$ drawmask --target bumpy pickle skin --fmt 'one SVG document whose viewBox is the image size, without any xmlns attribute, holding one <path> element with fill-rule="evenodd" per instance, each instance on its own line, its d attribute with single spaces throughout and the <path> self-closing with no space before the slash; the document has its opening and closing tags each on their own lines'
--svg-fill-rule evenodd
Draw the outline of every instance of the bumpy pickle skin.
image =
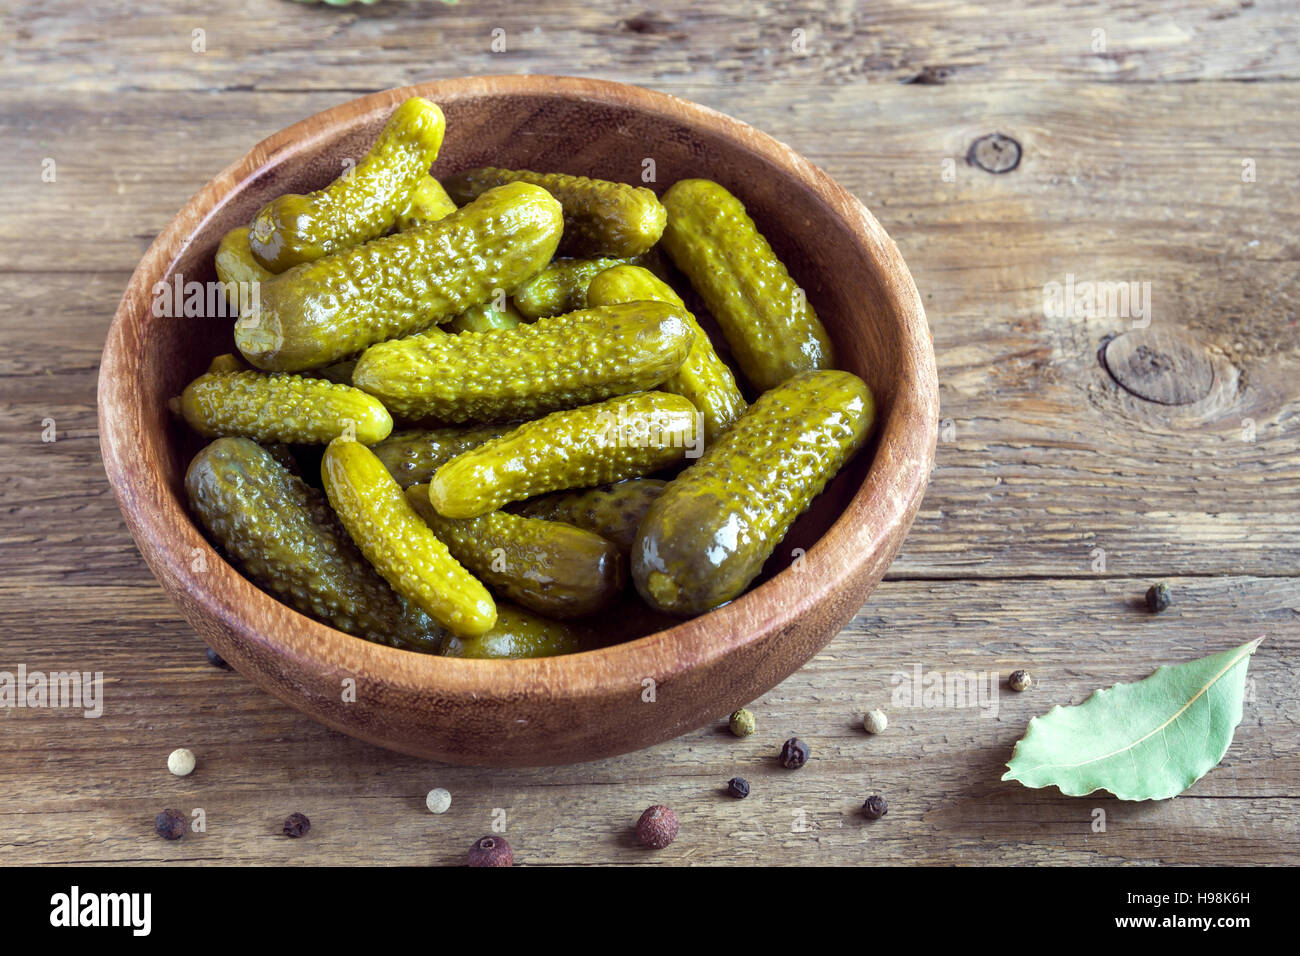
<svg viewBox="0 0 1300 956">
<path fill-rule="evenodd" d="M 510 301 L 506 298 L 502 306 L 498 307 L 494 300 L 471 307 L 454 318 L 446 326 L 447 331 L 454 333 L 467 332 L 485 332 L 513 328 L 523 323 L 523 318 Z"/>
<path fill-rule="evenodd" d="M 635 265 L 618 265 L 594 276 L 587 291 L 588 303 L 594 307 L 644 300 L 662 301 L 680 307 L 684 312 L 695 335 L 694 344 L 681 368 L 660 386 L 662 390 L 673 392 L 687 398 L 704 416 L 706 442 L 711 443 L 743 414 L 747 404 L 728 365 L 717 355 L 708 336 L 673 289 L 649 270 Z"/>
<path fill-rule="evenodd" d="M 487 633 L 497 621 L 496 605 L 485 587 L 452 557 L 447 549 L 411 507 L 402 490 L 374 454 L 358 442 L 338 440 L 328 445 L 320 466 L 327 499 L 355 544 L 391 587 L 453 633 L 469 636 Z"/>
<path fill-rule="evenodd" d="M 408 231 L 439 220 L 456 211 L 457 205 L 453 202 L 437 179 L 427 175 L 414 189 L 410 195 L 408 206 L 397 218 L 397 227 L 399 231 Z"/>
<path fill-rule="evenodd" d="M 443 184 L 454 201 L 462 205 L 494 187 L 513 182 L 527 182 L 547 189 L 564 206 L 564 233 L 560 250 L 567 256 L 631 258 L 643 254 L 658 242 L 666 223 L 666 211 L 652 190 L 620 183 L 560 173 L 540 173 L 529 171 L 485 167 L 463 171 L 444 180 Z"/>
<path fill-rule="evenodd" d="M 491 299 L 499 289 L 510 289 L 539 272 L 553 256 L 562 226 L 561 205 L 542 188 L 516 182 L 488 192 L 469 205 L 431 224 L 366 243 L 303 265 L 261 284 L 258 306 L 242 316 L 235 326 L 235 344 L 252 364 L 267 371 L 300 371 L 316 368 L 353 356 L 372 344 L 416 332 Z"/>
<path fill-rule="evenodd" d="M 605 257 L 593 259 L 565 258 L 556 259 L 535 277 L 515 290 L 513 297 L 515 306 L 526 319 L 531 320 L 558 315 L 588 308 L 588 286 L 598 274 L 615 266 L 625 264 L 629 260 Z"/>
<path fill-rule="evenodd" d="M 353 375 L 353 383 L 381 400 L 392 412 L 405 419 L 446 423 L 485 422 L 527 418 L 655 386 L 676 372 L 689 354 L 694 337 L 682 309 L 660 302 L 639 302 L 566 314 L 505 330 L 447 335 L 437 331 L 375 345 L 361 355 Z"/>
<path fill-rule="evenodd" d="M 410 429 L 392 433 L 388 438 L 371 446 L 371 450 L 380 460 L 396 481 L 404 488 L 417 484 L 426 484 L 440 465 L 463 453 L 511 430 L 512 424 L 477 426 L 452 426 L 430 429 Z"/>
<path fill-rule="evenodd" d="M 515 508 L 522 515 L 570 524 L 594 533 L 614 543 L 624 555 L 630 552 L 639 525 L 649 507 L 667 485 L 667 481 L 651 478 L 639 478 L 579 491 L 558 492 L 530 499 Z"/>
<path fill-rule="evenodd" d="M 420 609 L 400 598 L 374 570 L 350 540 L 320 492 L 291 473 L 267 450 L 246 438 L 220 438 L 203 448 L 191 462 L 184 483 L 192 512 L 232 563 L 258 586 L 297 611 L 354 636 L 379 643 L 432 653 L 438 652 L 446 633 Z"/>
<path fill-rule="evenodd" d="M 529 659 L 581 652 L 589 639 L 584 629 L 575 625 L 550 620 L 504 603 L 498 603 L 498 623 L 486 634 L 471 638 L 448 634 L 441 646 L 440 654 L 447 657 L 476 659 Z"/>
<path fill-rule="evenodd" d="M 875 417 L 874 401 L 866 384 L 849 372 L 830 370 L 802 373 L 762 395 L 702 458 L 678 475 L 648 509 L 631 552 L 632 575 L 638 593 L 654 609 L 679 615 L 699 614 L 740 595 L 761 570 L 763 565 L 796 519 L 866 439 Z"/>
<path fill-rule="evenodd" d="M 266 269 L 278 275 L 299 264 L 311 262 L 382 236 L 409 207 L 412 193 L 428 175 L 442 142 L 446 122 L 439 106 L 427 100 L 414 96 L 397 107 L 367 155 L 326 188 L 307 194 L 287 194 L 274 199 L 257 213 L 250 228 L 250 244 L 254 257 Z"/>
<path fill-rule="evenodd" d="M 219 280 L 228 286 L 241 283 L 252 285 L 271 279 L 274 274 L 262 266 L 253 255 L 249 242 L 249 228 L 239 227 L 228 232 L 221 241 L 215 255 L 215 267 Z"/>
<path fill-rule="evenodd" d="M 209 364 L 207 371 L 212 373 L 252 371 L 251 367 L 238 355 L 231 353 L 224 353 L 214 357 Z"/>
<path fill-rule="evenodd" d="M 605 610 L 618 599 L 626 585 L 626 558 L 616 545 L 598 535 L 572 525 L 497 511 L 466 520 L 441 517 L 430 503 L 426 485 L 415 485 L 406 489 L 407 500 L 458 561 L 501 596 L 539 614 L 560 619 L 586 616 Z"/>
<path fill-rule="evenodd" d="M 554 412 L 541 419 L 530 421 L 445 463 L 435 473 L 429 485 L 429 500 L 439 514 L 453 518 L 470 518 L 493 511 L 508 503 L 555 491 L 589 487 L 653 473 L 699 454 L 701 443 L 697 411 L 685 398 L 668 393 L 652 391 L 627 395 L 583 407 Z"/>
<path fill-rule="evenodd" d="M 294 375 L 272 375 L 256 371 L 208 372 L 188 384 L 179 399 L 179 412 L 193 429 L 206 437 L 241 436 L 265 442 L 324 444 L 346 434 L 363 443 L 380 442 L 392 432 L 393 420 L 381 402 L 358 389 L 320 379 Z"/>
<path fill-rule="evenodd" d="M 720 325 L 742 374 L 760 391 L 766 391 L 799 372 L 834 367 L 833 344 L 802 289 L 797 285 L 736 197 L 714 181 L 690 179 L 677 182 L 662 197 L 669 216 L 661 243 L 674 263 L 688 278 Z"/>
</svg>

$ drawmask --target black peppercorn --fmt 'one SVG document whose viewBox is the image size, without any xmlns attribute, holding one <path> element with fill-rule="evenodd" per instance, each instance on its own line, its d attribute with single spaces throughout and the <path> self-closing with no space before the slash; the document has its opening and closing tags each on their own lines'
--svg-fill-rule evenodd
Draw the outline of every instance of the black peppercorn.
<svg viewBox="0 0 1300 956">
<path fill-rule="evenodd" d="M 750 794 L 750 786 L 747 780 L 741 777 L 735 777 L 728 781 L 727 791 L 730 796 L 739 799 L 744 799 Z"/>
<path fill-rule="evenodd" d="M 1146 593 L 1145 598 L 1148 609 L 1153 613 L 1163 612 L 1169 605 L 1171 601 L 1171 592 L 1169 586 L 1165 583 L 1161 582 L 1151 586 Z"/>
<path fill-rule="evenodd" d="M 671 844 L 677 836 L 679 829 L 679 821 L 674 811 L 664 805 L 653 805 L 645 810 L 636 824 L 636 834 L 639 842 L 644 846 L 655 849 L 661 849 Z"/>
<path fill-rule="evenodd" d="M 221 669 L 230 670 L 230 665 L 213 649 L 209 647 L 206 651 L 206 658 L 208 663 L 213 666 Z"/>
<path fill-rule="evenodd" d="M 795 736 L 784 742 L 779 758 L 782 765 L 788 769 L 799 769 L 806 763 L 810 755 L 810 750 L 807 744 Z"/>
<path fill-rule="evenodd" d="M 468 867 L 509 867 L 513 865 L 513 852 L 509 843 L 502 837 L 489 835 L 481 838 L 473 844 L 468 853 L 467 862 Z"/>
<path fill-rule="evenodd" d="M 158 835 L 167 840 L 177 840 L 184 836 L 187 828 L 187 819 L 181 811 L 173 809 L 165 809 L 155 817 L 155 829 Z"/>
<path fill-rule="evenodd" d="M 863 805 L 863 811 L 865 816 L 869 819 L 878 819 L 884 816 L 887 812 L 887 804 L 885 799 L 878 793 L 867 798 Z"/>
<path fill-rule="evenodd" d="M 307 834 L 311 826 L 310 821 L 303 813 L 295 812 L 286 818 L 283 825 L 283 832 L 285 836 L 295 838 L 301 837 Z"/>
</svg>

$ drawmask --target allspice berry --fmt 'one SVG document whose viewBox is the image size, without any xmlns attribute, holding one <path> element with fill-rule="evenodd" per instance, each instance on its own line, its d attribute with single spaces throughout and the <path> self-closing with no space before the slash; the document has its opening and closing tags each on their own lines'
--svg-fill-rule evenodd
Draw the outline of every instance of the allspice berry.
<svg viewBox="0 0 1300 956">
<path fill-rule="evenodd" d="M 490 835 L 479 838 L 470 849 L 467 856 L 467 866 L 472 867 L 509 867 L 513 865 L 513 852 L 511 846 L 503 837 Z"/>
<path fill-rule="evenodd" d="M 747 709 L 742 708 L 734 712 L 729 719 L 729 727 L 732 734 L 738 737 L 747 737 L 756 731 L 756 719 L 753 713 Z"/>
<path fill-rule="evenodd" d="M 784 742 L 779 758 L 782 765 L 788 769 L 799 769 L 806 763 L 810 755 L 810 749 L 807 744 L 797 737 L 793 737 Z"/>
<path fill-rule="evenodd" d="M 1028 671 L 1019 669 L 1012 672 L 1008 678 L 1008 686 L 1013 690 L 1019 692 L 1029 689 L 1033 683 L 1032 678 Z"/>
<path fill-rule="evenodd" d="M 286 837 L 297 838 L 304 836 L 309 832 L 311 825 L 309 818 L 305 815 L 299 812 L 295 812 L 286 818 L 283 824 L 283 832 Z"/>
<path fill-rule="evenodd" d="M 639 842 L 646 847 L 656 849 L 665 848 L 673 842 L 679 832 L 679 822 L 676 814 L 668 807 L 661 805 L 652 805 L 643 812 L 636 825 L 636 835 Z"/>
<path fill-rule="evenodd" d="M 884 712 L 878 709 L 870 710 L 865 716 L 864 721 L 864 728 L 868 734 L 879 734 L 884 732 L 888 725 L 888 721 Z"/>
<path fill-rule="evenodd" d="M 887 804 L 885 799 L 878 793 L 867 798 L 863 805 L 863 813 L 869 819 L 878 819 L 884 816 L 887 812 Z"/>
<path fill-rule="evenodd" d="M 1162 581 L 1153 585 L 1147 590 L 1145 598 L 1148 609 L 1153 613 L 1163 612 L 1171 602 L 1171 591 L 1168 585 Z"/>
<path fill-rule="evenodd" d="M 155 831 L 162 838 L 168 840 L 177 840 L 184 836 L 187 828 L 187 821 L 185 816 L 181 811 L 173 809 L 165 809 L 155 817 Z"/>
</svg>

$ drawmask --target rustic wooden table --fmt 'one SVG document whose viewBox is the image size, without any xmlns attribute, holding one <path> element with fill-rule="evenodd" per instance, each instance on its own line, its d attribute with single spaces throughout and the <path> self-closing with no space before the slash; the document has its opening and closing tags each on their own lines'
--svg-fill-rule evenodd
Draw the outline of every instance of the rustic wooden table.
<svg viewBox="0 0 1300 956">
<path fill-rule="evenodd" d="M 673 863 L 1296 863 L 1300 785 L 1300 340 L 1300 231 L 1300 22 L 1291 3 L 1260 0 L 1127 4 L 807 3 L 602 5 L 585 2 L 399 2 L 340 9 L 275 0 L 85 3 L 56 0 L 37 5 L 0 4 L 0 200 L 0 297 L 4 311 L 0 356 L 0 669 L 102 671 L 103 717 L 50 708 L 0 711 L 0 862 L 451 863 L 502 819 L 521 864 Z M 932 487 L 901 557 L 854 623 L 808 666 L 754 704 L 761 731 L 740 742 L 719 723 L 645 752 L 585 765 L 521 771 L 452 768 L 384 752 L 318 726 L 205 659 L 202 644 L 165 599 L 128 537 L 100 467 L 95 414 L 96 369 L 108 321 L 133 266 L 155 234 L 196 189 L 265 134 L 357 94 L 438 77 L 507 72 L 589 74 L 659 88 L 735 115 L 790 143 L 863 199 L 896 239 L 917 278 L 934 332 L 944 417 Z M 1223 763 L 1178 799 L 1143 805 L 1000 783 L 1002 765 L 1031 715 L 1262 634 L 1243 722 Z M 897 698 L 898 676 L 965 673 L 993 680 L 1020 666 L 1033 671 L 1035 688 L 973 706 L 920 707 Z M 638 851 L 628 833 L 641 809 L 657 801 L 677 808 L 683 835 L 663 853 Z M 167 806 L 205 809 L 207 830 L 170 845 L 152 835 L 153 814 Z M 794 775 L 772 759 L 791 733 L 811 741 L 813 761 Z M 1142 592 L 1157 578 L 1171 582 L 1175 604 L 1158 617 L 1142 608 Z M 996 132 L 1014 141 L 980 155 L 1007 172 L 991 173 L 966 160 L 972 141 Z M 1124 283 L 1134 294 L 1086 308 L 1083 283 Z M 194 775 L 172 778 L 165 757 L 181 745 L 199 755 Z M 276 834 L 292 810 L 314 820 L 310 838 L 291 842 Z M 889 797 L 889 816 L 870 824 L 856 810 L 876 790 Z M 890 712 L 889 731 L 868 738 L 859 721 L 871 705 Z M 450 813 L 428 814 L 423 795 L 437 785 L 453 793 Z M 736 773 L 755 785 L 743 804 L 720 794 Z M 1055 309 L 1054 283 L 1073 289 L 1078 310 Z M 1110 354 L 1124 388 L 1098 358 L 1111 336 Z"/>
</svg>

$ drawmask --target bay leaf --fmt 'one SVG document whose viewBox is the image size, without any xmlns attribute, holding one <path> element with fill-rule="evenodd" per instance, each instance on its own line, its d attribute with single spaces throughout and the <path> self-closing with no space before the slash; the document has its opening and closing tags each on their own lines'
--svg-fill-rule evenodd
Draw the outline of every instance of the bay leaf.
<svg viewBox="0 0 1300 956">
<path fill-rule="evenodd" d="M 1180 665 L 1162 666 L 1142 681 L 1095 691 L 1082 705 L 1056 708 L 1031 720 L 1022 739 L 1017 742 L 1003 780 L 1014 780 L 1034 789 L 1055 785 L 1067 796 L 1081 796 L 1103 789 L 1124 800 L 1140 801 L 1170 798 L 1179 794 L 1220 762 L 1240 721 L 1248 662 L 1262 638 L 1230 650 Z"/>
</svg>

